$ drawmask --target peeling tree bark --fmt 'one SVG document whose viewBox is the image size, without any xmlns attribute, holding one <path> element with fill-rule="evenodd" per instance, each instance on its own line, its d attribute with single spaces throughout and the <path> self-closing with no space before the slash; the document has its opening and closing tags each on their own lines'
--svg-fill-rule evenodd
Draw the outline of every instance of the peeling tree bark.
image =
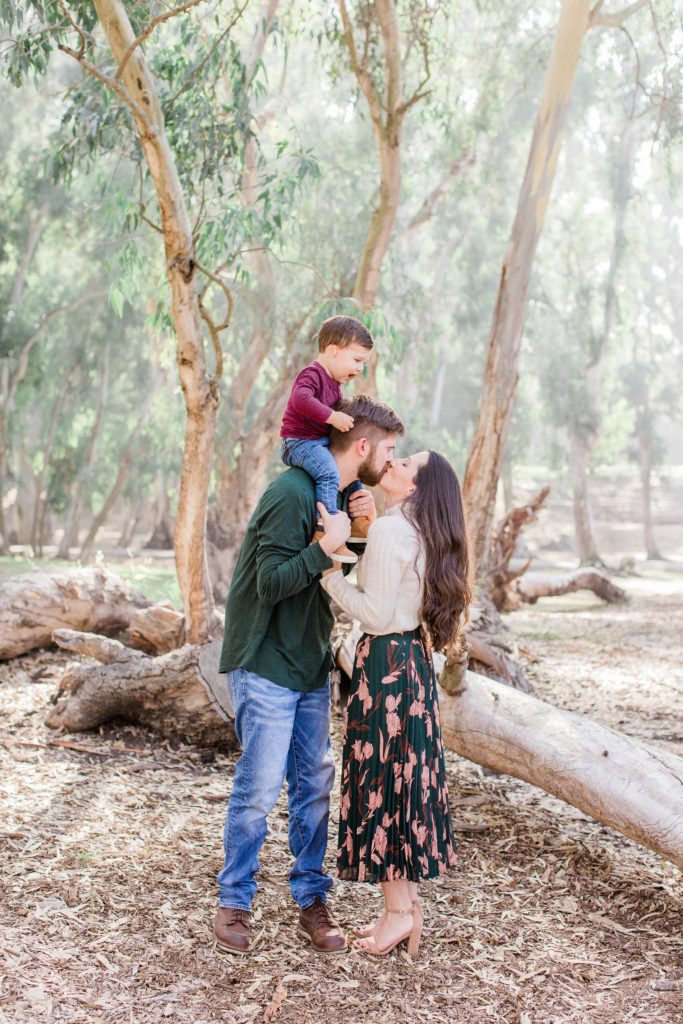
<svg viewBox="0 0 683 1024">
<path fill-rule="evenodd" d="M 518 362 L 528 290 L 535 252 L 542 230 L 552 187 L 582 42 L 589 25 L 590 0 L 564 0 L 534 129 L 528 160 L 509 243 L 503 264 L 488 343 L 484 382 L 477 422 L 465 472 L 464 496 L 477 564 L 481 573 L 485 569 L 498 480 L 516 392 Z"/>
</svg>

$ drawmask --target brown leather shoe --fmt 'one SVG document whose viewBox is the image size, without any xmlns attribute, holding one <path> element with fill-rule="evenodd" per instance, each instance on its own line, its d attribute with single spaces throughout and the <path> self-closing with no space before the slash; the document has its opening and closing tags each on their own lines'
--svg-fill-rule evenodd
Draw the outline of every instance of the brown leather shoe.
<svg viewBox="0 0 683 1024">
<path fill-rule="evenodd" d="M 360 516 L 351 520 L 351 531 L 350 542 L 357 544 L 367 543 L 369 529 L 372 524 L 372 520 L 365 516 Z"/>
<path fill-rule="evenodd" d="M 333 917 L 329 909 L 322 899 L 318 897 L 311 906 L 300 910 L 298 933 L 309 940 L 315 950 L 321 953 L 339 953 L 346 952 L 348 947 L 344 933 Z"/>
<path fill-rule="evenodd" d="M 214 934 L 216 939 L 217 949 L 221 952 L 245 954 L 251 950 L 250 912 L 236 908 L 226 908 L 220 907 L 217 912 L 214 923 Z"/>
</svg>

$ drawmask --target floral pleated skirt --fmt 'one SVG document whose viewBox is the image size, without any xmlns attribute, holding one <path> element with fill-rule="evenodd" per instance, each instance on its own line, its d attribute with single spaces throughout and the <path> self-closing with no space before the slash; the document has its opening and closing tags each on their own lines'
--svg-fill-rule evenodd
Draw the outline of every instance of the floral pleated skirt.
<svg viewBox="0 0 683 1024">
<path fill-rule="evenodd" d="M 419 629 L 413 631 L 376 636 L 363 635 L 357 646 L 348 707 L 341 782 L 340 822 L 337 866 L 339 878 L 354 881 L 381 882 L 403 879 L 416 882 L 436 877 L 456 864 L 455 843 L 450 819 L 435 673 Z"/>
</svg>

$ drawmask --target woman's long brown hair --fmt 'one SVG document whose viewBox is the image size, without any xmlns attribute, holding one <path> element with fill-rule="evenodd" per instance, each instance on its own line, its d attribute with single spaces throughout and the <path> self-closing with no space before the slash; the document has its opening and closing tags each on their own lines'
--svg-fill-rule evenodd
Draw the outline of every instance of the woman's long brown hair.
<svg viewBox="0 0 683 1024">
<path fill-rule="evenodd" d="M 471 598 L 470 563 L 468 543 L 460 484 L 457 475 L 447 460 L 436 452 L 430 450 L 427 462 L 418 469 L 415 479 L 415 491 L 404 503 L 403 512 L 416 528 L 421 539 L 425 558 L 423 602 L 420 614 L 434 650 L 441 651 L 449 648 L 457 642 L 462 620 L 466 621 L 468 608 Z"/>
</svg>

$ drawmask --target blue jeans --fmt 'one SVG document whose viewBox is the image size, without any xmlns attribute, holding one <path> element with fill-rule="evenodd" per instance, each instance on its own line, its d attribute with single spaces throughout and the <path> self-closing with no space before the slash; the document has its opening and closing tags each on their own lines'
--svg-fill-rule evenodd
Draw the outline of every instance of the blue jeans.
<svg viewBox="0 0 683 1024">
<path fill-rule="evenodd" d="M 329 680 L 323 687 L 307 692 L 287 689 L 242 668 L 227 673 L 227 687 L 235 712 L 235 730 L 243 751 L 237 763 L 224 829 L 225 864 L 218 876 L 220 906 L 249 910 L 257 888 L 255 877 L 259 867 L 258 856 L 267 833 L 267 816 L 275 806 L 285 778 L 288 784 L 289 846 L 295 860 L 289 877 L 291 896 L 304 909 L 332 888 L 332 879 L 323 869 L 328 833 L 329 799 L 334 777 L 334 766 L 329 738 L 330 710 Z"/>
<path fill-rule="evenodd" d="M 339 474 L 336 462 L 329 449 L 329 438 L 324 437 L 314 440 L 291 438 L 282 439 L 281 458 L 286 465 L 303 468 L 316 483 L 316 501 L 323 503 L 330 514 L 338 513 L 337 498 L 339 487 Z"/>
</svg>

